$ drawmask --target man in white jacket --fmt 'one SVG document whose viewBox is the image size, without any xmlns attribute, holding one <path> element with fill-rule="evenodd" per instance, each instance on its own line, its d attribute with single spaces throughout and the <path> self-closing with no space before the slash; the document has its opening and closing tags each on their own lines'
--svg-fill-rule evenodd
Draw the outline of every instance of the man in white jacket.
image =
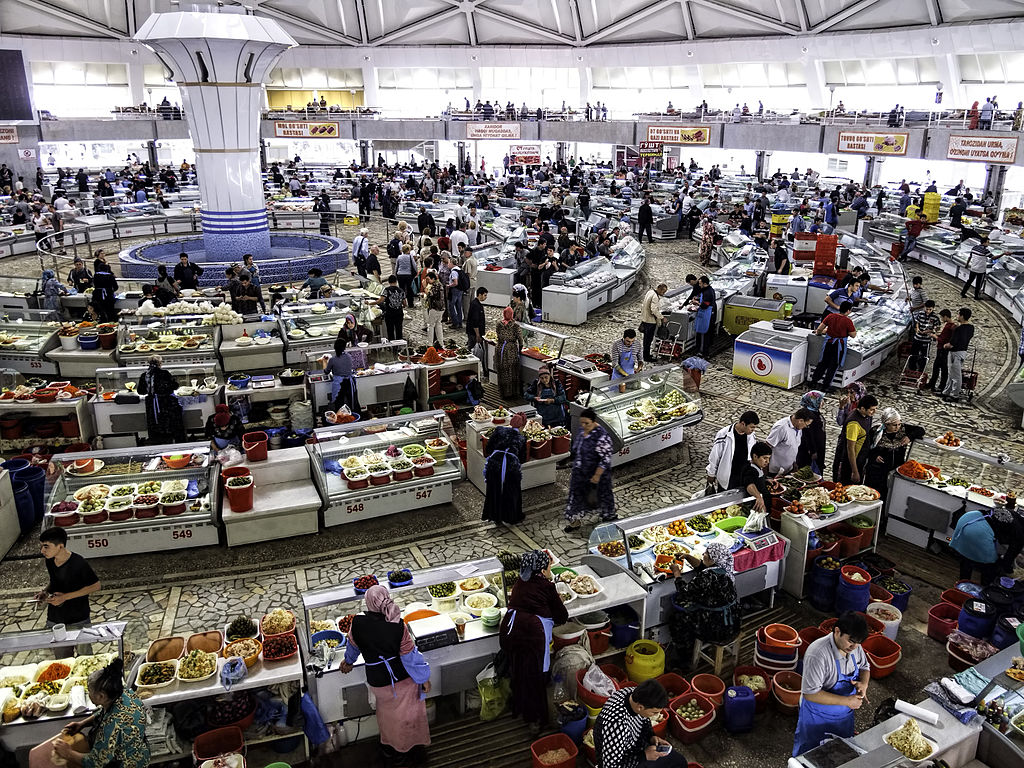
<svg viewBox="0 0 1024 768">
<path fill-rule="evenodd" d="M 741 474 L 750 461 L 750 451 L 755 442 L 754 434 L 759 423 L 759 416 L 753 410 L 742 413 L 737 422 L 726 426 L 717 433 L 713 442 L 706 471 L 708 487 L 720 491 L 739 487 Z M 735 450 L 738 444 L 742 447 L 740 451 Z"/>
</svg>

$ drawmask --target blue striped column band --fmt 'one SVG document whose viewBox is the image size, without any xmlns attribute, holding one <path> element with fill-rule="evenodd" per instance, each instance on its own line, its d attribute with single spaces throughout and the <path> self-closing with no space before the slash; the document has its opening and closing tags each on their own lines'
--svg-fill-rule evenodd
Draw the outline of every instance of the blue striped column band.
<svg viewBox="0 0 1024 768">
<path fill-rule="evenodd" d="M 228 232 L 232 233 L 253 232 L 265 230 L 269 227 L 266 210 L 261 209 L 247 211 L 229 212 L 211 211 L 201 210 L 201 218 L 204 231 L 211 232 Z"/>
</svg>

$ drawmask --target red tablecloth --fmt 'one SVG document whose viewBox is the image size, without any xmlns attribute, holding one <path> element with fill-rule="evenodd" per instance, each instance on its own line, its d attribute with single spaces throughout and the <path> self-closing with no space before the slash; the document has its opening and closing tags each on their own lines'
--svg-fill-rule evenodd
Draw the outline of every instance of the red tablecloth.
<svg viewBox="0 0 1024 768">
<path fill-rule="evenodd" d="M 748 548 L 744 548 L 734 553 L 734 572 L 740 572 L 750 570 L 760 566 L 768 562 L 781 560 L 785 552 L 785 543 L 780 540 L 775 544 L 755 552 Z"/>
</svg>

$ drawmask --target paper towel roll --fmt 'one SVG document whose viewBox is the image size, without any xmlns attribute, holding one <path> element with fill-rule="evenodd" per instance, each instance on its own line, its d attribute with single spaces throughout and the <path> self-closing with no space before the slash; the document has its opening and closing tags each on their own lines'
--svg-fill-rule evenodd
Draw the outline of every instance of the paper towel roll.
<svg viewBox="0 0 1024 768">
<path fill-rule="evenodd" d="M 898 711 L 916 718 L 932 725 L 937 725 L 939 721 L 939 716 L 938 714 L 911 704 L 902 700 L 896 699 L 895 708 Z"/>
</svg>

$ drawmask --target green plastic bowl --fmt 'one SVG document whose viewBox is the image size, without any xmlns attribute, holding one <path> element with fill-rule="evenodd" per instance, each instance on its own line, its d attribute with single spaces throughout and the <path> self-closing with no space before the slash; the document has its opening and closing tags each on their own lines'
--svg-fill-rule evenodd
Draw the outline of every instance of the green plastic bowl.
<svg viewBox="0 0 1024 768">
<path fill-rule="evenodd" d="M 732 533 L 741 529 L 747 522 L 747 517 L 741 516 L 733 516 L 715 523 L 714 527 L 721 531 L 728 533 Z"/>
<path fill-rule="evenodd" d="M 1017 628 L 1016 634 L 1019 641 L 1019 646 L 1021 654 L 1024 655 L 1024 623 L 1020 623 Z"/>
</svg>

